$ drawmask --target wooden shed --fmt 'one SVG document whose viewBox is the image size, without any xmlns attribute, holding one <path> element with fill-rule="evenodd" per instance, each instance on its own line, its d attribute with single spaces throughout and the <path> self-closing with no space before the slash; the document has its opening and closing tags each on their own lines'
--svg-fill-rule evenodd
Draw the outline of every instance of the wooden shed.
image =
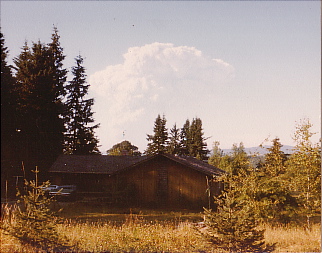
<svg viewBox="0 0 322 253">
<path fill-rule="evenodd" d="M 65 155 L 60 156 L 52 166 L 50 170 L 52 177 L 52 183 L 60 185 L 67 184 L 73 184 L 77 186 L 79 196 L 84 196 L 99 197 L 104 201 L 135 206 L 164 207 L 195 208 L 208 207 L 209 203 L 213 202 L 211 195 L 215 195 L 220 193 L 222 187 L 216 182 L 211 179 L 225 172 L 214 167 L 205 162 L 189 157 L 176 156 L 168 154 L 158 154 L 153 156 L 115 156 L 93 155 L 87 156 Z"/>
</svg>

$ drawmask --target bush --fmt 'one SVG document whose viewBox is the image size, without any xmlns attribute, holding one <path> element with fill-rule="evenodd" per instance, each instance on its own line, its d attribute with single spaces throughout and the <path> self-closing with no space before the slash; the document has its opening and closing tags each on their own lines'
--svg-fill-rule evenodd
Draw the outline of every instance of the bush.
<svg viewBox="0 0 322 253">
<path fill-rule="evenodd" d="M 245 179 L 240 176 L 225 175 L 221 179 L 227 186 L 220 196 L 214 198 L 217 206 L 217 210 L 213 211 L 210 209 L 205 209 L 204 214 L 204 219 L 205 229 L 202 230 L 202 235 L 220 249 L 231 252 L 258 252 L 269 251 L 269 249 L 265 248 L 264 235 L 264 230 L 258 229 L 258 223 L 252 202 L 244 196 L 242 187 Z"/>
<path fill-rule="evenodd" d="M 52 198 L 48 198 L 45 194 L 44 188 L 49 185 L 49 182 L 43 183 L 42 185 L 38 186 L 37 174 L 38 172 L 36 168 L 36 180 L 29 181 L 25 180 L 25 193 L 18 192 L 17 195 L 19 199 L 18 204 L 12 212 L 10 221 L 6 223 L 4 229 L 11 235 L 17 238 L 24 244 L 28 244 L 34 247 L 48 251 L 62 251 L 70 248 L 67 244 L 67 240 L 59 235 L 56 228 L 57 218 L 54 213 L 50 208 L 54 201 Z"/>
</svg>

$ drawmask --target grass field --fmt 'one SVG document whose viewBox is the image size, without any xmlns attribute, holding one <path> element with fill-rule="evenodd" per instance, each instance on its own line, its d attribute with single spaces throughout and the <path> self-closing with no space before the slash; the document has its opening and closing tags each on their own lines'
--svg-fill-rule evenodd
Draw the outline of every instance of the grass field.
<svg viewBox="0 0 322 253">
<path fill-rule="evenodd" d="M 61 213 L 63 221 L 56 226 L 60 235 L 65 236 L 69 239 L 70 244 L 74 246 L 74 252 L 219 252 L 214 248 L 198 234 L 195 228 L 195 224 L 202 220 L 202 214 L 197 212 L 190 212 L 186 210 L 172 211 L 166 210 L 160 211 L 132 209 L 115 209 L 102 206 L 92 205 L 84 205 L 63 203 L 56 208 L 65 207 Z M 316 222 L 311 231 L 306 231 L 303 227 L 279 226 L 273 227 L 267 224 L 263 226 L 265 229 L 265 242 L 276 245 L 275 252 L 320 252 L 320 224 Z M 5 233 L 1 229 L 1 252 L 35 252 L 35 249 L 21 244 L 15 239 Z"/>
</svg>

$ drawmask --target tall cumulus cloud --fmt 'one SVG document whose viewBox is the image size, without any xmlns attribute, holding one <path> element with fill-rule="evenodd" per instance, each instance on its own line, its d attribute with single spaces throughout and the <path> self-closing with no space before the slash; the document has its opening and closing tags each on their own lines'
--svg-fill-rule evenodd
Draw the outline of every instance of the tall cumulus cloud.
<svg viewBox="0 0 322 253">
<path fill-rule="evenodd" d="M 220 59 L 212 59 L 193 47 L 183 46 L 175 46 L 170 43 L 160 43 L 156 42 L 139 47 L 131 47 L 123 56 L 124 61 L 120 64 L 107 66 L 104 70 L 97 72 L 90 76 L 91 92 L 95 98 L 96 121 L 101 123 L 99 138 L 104 151 L 119 141 L 120 132 L 129 128 L 138 128 L 143 132 L 135 134 L 139 140 L 129 140 L 136 145 L 140 145 L 141 140 L 145 141 L 146 129 L 150 129 L 153 124 L 150 119 L 155 119 L 158 113 L 169 115 L 181 114 L 190 115 L 189 110 L 193 110 L 197 114 L 196 110 L 203 100 L 213 99 L 210 94 L 214 94 L 224 86 L 226 82 L 234 76 L 234 69 L 231 65 Z M 148 119 L 148 128 L 144 127 L 144 119 Z"/>
</svg>

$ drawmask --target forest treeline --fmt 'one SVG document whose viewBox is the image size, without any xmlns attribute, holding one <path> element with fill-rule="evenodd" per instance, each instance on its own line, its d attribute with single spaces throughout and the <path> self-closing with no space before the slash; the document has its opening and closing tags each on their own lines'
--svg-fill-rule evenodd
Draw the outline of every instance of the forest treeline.
<svg viewBox="0 0 322 253">
<path fill-rule="evenodd" d="M 54 26 L 50 43 L 32 42 L 30 46 L 26 41 L 22 46 L 20 55 L 13 58 L 13 66 L 8 64 L 7 59 L 9 51 L 5 44 L 5 37 L 1 32 L 1 162 L 2 178 L 11 179 L 15 175 L 21 175 L 17 171 L 23 169 L 26 174 L 38 165 L 42 170 L 42 174 L 46 177 L 46 172 L 51 163 L 61 154 L 76 154 L 80 155 L 91 154 L 99 154 L 97 137 L 95 135 L 95 130 L 100 125 L 94 123 L 92 108 L 94 100 L 86 97 L 88 92 L 89 85 L 86 80 L 86 70 L 83 65 L 83 57 L 79 55 L 75 57 L 75 64 L 71 69 L 71 80 L 67 80 L 68 71 L 63 62 L 65 57 L 60 41 L 58 29 Z"/>
<path fill-rule="evenodd" d="M 1 32 L 1 169 L 2 181 L 9 179 L 13 182 L 13 176 L 33 170 L 36 165 L 40 167 L 45 179 L 49 179 L 46 170 L 59 154 L 76 154 L 80 155 L 99 154 L 97 138 L 94 131 L 100 126 L 94 122 L 92 107 L 94 100 L 87 97 L 89 85 L 86 80 L 86 70 L 83 65 L 83 57 L 79 55 L 75 57 L 75 64 L 71 69 L 71 80 L 67 80 L 67 69 L 63 63 L 65 57 L 57 28 L 54 26 L 50 43 L 32 42 L 30 46 L 26 41 L 21 49 L 21 53 L 13 59 L 14 66 L 8 64 L 7 59 L 9 51 L 5 44 L 4 36 Z M 202 120 L 197 117 L 191 120 L 187 119 L 183 126 L 179 127 L 175 123 L 171 129 L 167 129 L 165 116 L 158 115 L 155 121 L 152 134 L 147 134 L 148 143 L 144 155 L 151 155 L 162 152 L 178 155 L 191 156 L 209 163 L 227 172 L 227 176 L 222 178 L 224 185 L 230 185 L 229 190 L 236 190 L 234 196 L 249 202 L 258 218 L 277 220 L 287 222 L 300 215 L 307 217 L 307 222 L 320 211 L 320 201 L 321 189 L 320 185 L 321 151 L 320 143 L 314 143 L 310 140 L 313 135 L 309 120 L 304 120 L 298 125 L 294 134 L 295 147 L 293 154 L 284 154 L 281 150 L 282 145 L 277 138 L 272 141 L 272 145 L 261 162 L 254 164 L 251 157 L 246 153 L 242 143 L 233 145 L 232 153 L 224 154 L 220 147 L 219 142 L 215 142 L 210 156 L 202 126 Z M 128 141 L 124 141 L 115 145 L 106 152 L 110 155 L 142 155 L 138 148 Z"/>
<path fill-rule="evenodd" d="M 218 141 L 214 142 L 212 153 L 207 149 L 201 119 L 196 117 L 190 122 L 188 118 L 182 128 L 178 128 L 176 124 L 169 130 L 166 126 L 166 117 L 158 115 L 154 123 L 153 134 L 147 134 L 148 145 L 143 154 L 150 155 L 162 152 L 176 155 L 191 156 L 204 161 L 227 172 L 224 176 L 214 179 L 225 185 L 224 191 L 216 201 L 221 207 L 222 215 L 228 215 L 232 223 L 225 224 L 227 231 L 233 222 L 245 222 L 245 218 L 241 214 L 250 215 L 250 209 L 253 217 L 256 221 L 283 223 L 300 222 L 305 216 L 307 228 L 311 226 L 313 217 L 320 215 L 321 207 L 321 147 L 320 142 L 315 143 L 311 140 L 314 134 L 311 129 L 312 125 L 308 119 L 304 119 L 297 124 L 293 138 L 295 145 L 290 155 L 282 151 L 283 146 L 278 137 L 273 140 L 265 155 L 251 154 L 246 153 L 243 143 L 233 144 L 231 152 L 227 154 L 222 151 Z M 107 151 L 107 155 L 141 155 L 137 147 L 128 141 L 123 141 Z M 217 222 L 216 229 L 225 223 Z M 215 216 L 219 219 L 220 215 L 216 212 Z M 228 219 L 222 217 L 220 219 Z"/>
<path fill-rule="evenodd" d="M 320 215 L 321 209 L 321 145 L 312 141 L 312 125 L 308 119 L 297 124 L 293 138 L 296 144 L 291 155 L 283 153 L 279 138 L 275 138 L 262 159 L 255 163 L 252 156 L 246 153 L 243 143 L 233 145 L 231 153 L 225 154 L 220 148 L 220 142 L 214 142 L 212 153 L 208 150 L 200 118 L 187 119 L 181 128 L 175 124 L 171 129 L 167 129 L 165 116 L 158 115 L 155 121 L 152 134 L 147 134 L 148 143 L 144 155 L 150 155 L 161 153 L 169 153 L 174 155 L 191 156 L 206 162 L 225 171 L 224 175 L 212 179 L 221 183 L 223 190 L 219 196 L 213 196 L 216 206 L 216 210 L 205 209 L 204 215 L 207 232 L 206 236 L 210 241 L 226 250 L 233 251 L 237 249 L 263 251 L 263 231 L 258 230 L 259 222 L 280 223 L 303 222 L 304 217 L 307 229 L 311 228 L 313 218 Z M 59 154 L 82 155 L 100 154 L 95 130 L 100 126 L 94 120 L 92 108 L 94 100 L 87 97 L 89 85 L 86 80 L 86 70 L 83 65 L 83 57 L 79 55 L 75 57 L 75 64 L 71 69 L 72 78 L 68 80 L 68 72 L 63 63 L 65 57 L 57 28 L 54 26 L 50 43 L 32 42 L 30 46 L 26 41 L 21 49 L 21 53 L 13 59 L 14 66 L 8 64 L 7 59 L 9 51 L 5 44 L 4 36 L 1 32 L 1 179 L 2 193 L 7 193 L 9 183 L 18 183 L 18 177 L 13 177 L 24 173 L 25 179 L 36 166 L 41 168 L 43 179 L 48 180 L 47 169 Z M 142 155 L 136 146 L 128 141 L 124 141 L 115 145 L 107 151 L 107 155 Z"/>
</svg>

